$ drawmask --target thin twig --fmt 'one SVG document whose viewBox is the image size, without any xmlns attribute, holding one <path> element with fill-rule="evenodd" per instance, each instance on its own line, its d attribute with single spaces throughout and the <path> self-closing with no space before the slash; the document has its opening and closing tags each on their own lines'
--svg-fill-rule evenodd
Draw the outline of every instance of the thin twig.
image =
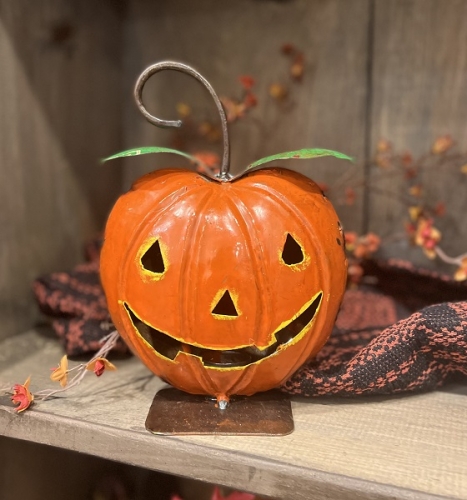
<svg viewBox="0 0 467 500">
<path fill-rule="evenodd" d="M 82 363 L 67 372 L 78 369 L 78 371 L 65 388 L 53 390 L 43 390 L 34 393 L 36 400 L 38 399 L 44 401 L 52 396 L 66 391 L 80 384 L 82 380 L 88 372 L 87 367 L 88 365 L 97 359 L 105 357 L 115 345 L 119 337 L 118 331 L 114 331 L 104 337 L 101 341 L 103 344 L 101 348 L 86 364 Z"/>
<path fill-rule="evenodd" d="M 439 258 L 443 261 L 449 264 L 458 265 L 458 266 L 462 265 L 462 261 L 467 258 L 467 253 L 465 253 L 456 257 L 451 257 L 446 254 L 438 245 L 434 249 Z"/>
<path fill-rule="evenodd" d="M 391 171 L 377 165 L 374 159 L 369 161 L 370 167 L 375 168 L 380 175 L 380 178 L 372 178 L 370 187 L 368 180 L 362 177 L 357 178 L 353 183 L 351 177 L 355 172 L 346 171 L 333 182 L 329 187 L 329 192 L 337 192 L 344 187 L 351 187 L 355 189 L 361 187 L 371 188 L 377 183 L 396 177 L 403 177 L 406 173 L 406 168 L 402 163 L 401 155 L 393 155 L 391 165 L 395 169 Z M 430 153 L 422 156 L 415 161 L 410 167 L 417 170 L 417 176 L 431 170 L 450 169 L 466 157 L 459 153 L 454 153 L 444 156 L 437 156 Z M 431 164 L 424 163 L 433 159 L 437 159 Z M 366 165 L 362 163 L 362 168 Z"/>
</svg>

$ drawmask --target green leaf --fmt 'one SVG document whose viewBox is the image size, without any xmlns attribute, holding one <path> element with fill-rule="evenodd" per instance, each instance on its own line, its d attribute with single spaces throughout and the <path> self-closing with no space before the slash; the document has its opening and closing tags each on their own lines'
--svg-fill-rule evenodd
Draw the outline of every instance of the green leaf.
<svg viewBox="0 0 467 500">
<path fill-rule="evenodd" d="M 180 155 L 194 162 L 203 165 L 205 164 L 199 160 L 195 157 L 184 152 L 169 148 L 161 147 L 142 147 L 140 148 L 136 148 L 117 153 L 101 160 L 102 163 L 113 159 L 125 157 L 136 156 L 147 154 L 156 153 L 170 153 Z"/>
<path fill-rule="evenodd" d="M 354 162 L 353 158 L 350 157 L 342 153 L 336 151 L 324 149 L 318 149 L 304 149 L 293 151 L 281 153 L 263 158 L 254 162 L 249 165 L 246 170 L 249 170 L 258 166 L 275 160 L 290 159 L 307 159 L 319 157 L 332 156 L 341 159 L 348 160 Z"/>
</svg>

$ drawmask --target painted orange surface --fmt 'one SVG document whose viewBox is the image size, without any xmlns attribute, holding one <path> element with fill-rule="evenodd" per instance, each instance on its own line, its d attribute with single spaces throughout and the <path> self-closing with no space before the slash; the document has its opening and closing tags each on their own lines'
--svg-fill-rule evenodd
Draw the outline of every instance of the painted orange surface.
<svg viewBox="0 0 467 500">
<path fill-rule="evenodd" d="M 156 374 L 178 388 L 191 393 L 211 395 L 222 401 L 234 394 L 249 395 L 278 386 L 321 348 L 331 332 L 344 290 L 347 272 L 343 235 L 334 208 L 315 183 L 302 175 L 285 169 L 269 168 L 253 172 L 231 182 L 217 182 L 191 171 L 176 169 L 156 171 L 139 179 L 129 192 L 119 198 L 108 220 L 101 260 L 101 276 L 111 316 L 119 332 L 137 356 Z"/>
</svg>

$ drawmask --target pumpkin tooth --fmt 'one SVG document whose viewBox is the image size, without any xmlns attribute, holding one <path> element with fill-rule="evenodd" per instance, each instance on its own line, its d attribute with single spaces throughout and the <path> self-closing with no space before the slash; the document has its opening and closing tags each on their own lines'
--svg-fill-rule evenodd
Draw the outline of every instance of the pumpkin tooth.
<svg viewBox="0 0 467 500">
<path fill-rule="evenodd" d="M 304 311 L 287 325 L 275 333 L 276 340 L 277 340 L 276 344 L 281 345 L 286 344 L 292 340 L 313 320 L 322 300 L 323 293 L 321 291 Z"/>
<path fill-rule="evenodd" d="M 307 308 L 296 318 L 280 330 L 275 333 L 276 342 L 262 350 L 254 346 L 250 346 L 238 349 L 220 350 L 209 349 L 195 346 L 181 342 L 143 322 L 134 314 L 128 304 L 124 303 L 125 308 L 134 327 L 145 340 L 162 356 L 174 360 L 180 352 L 200 357 L 205 367 L 227 368 L 248 366 L 274 354 L 299 335 L 308 324 L 313 320 L 321 302 L 323 294 L 321 291 Z"/>
</svg>

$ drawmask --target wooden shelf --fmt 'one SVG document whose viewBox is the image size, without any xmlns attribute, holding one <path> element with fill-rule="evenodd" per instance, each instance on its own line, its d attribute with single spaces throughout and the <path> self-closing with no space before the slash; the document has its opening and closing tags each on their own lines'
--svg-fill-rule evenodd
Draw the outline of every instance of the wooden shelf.
<svg viewBox="0 0 467 500">
<path fill-rule="evenodd" d="M 229 486 L 268 496 L 293 500 L 368 498 L 374 499 L 391 498 L 418 499 L 440 497 L 451 498 L 467 498 L 467 386 L 451 386 L 446 390 L 406 397 L 378 398 L 363 400 L 322 399 L 318 400 L 293 400 L 296 431 L 287 437 L 255 437 L 211 436 L 168 437 L 151 435 L 144 429 L 144 422 L 154 394 L 164 384 L 149 373 L 136 358 L 117 362 L 118 372 L 105 374 L 101 379 L 88 375 L 80 386 L 59 398 L 38 404 L 30 411 L 17 415 L 6 396 L 0 398 L 0 435 L 50 445 L 173 474 Z M 21 383 L 32 374 L 32 390 L 50 387 L 49 368 L 57 364 L 62 354 L 61 348 L 55 339 L 34 330 L 4 341 L 0 345 L 0 388 L 9 383 Z"/>
</svg>

